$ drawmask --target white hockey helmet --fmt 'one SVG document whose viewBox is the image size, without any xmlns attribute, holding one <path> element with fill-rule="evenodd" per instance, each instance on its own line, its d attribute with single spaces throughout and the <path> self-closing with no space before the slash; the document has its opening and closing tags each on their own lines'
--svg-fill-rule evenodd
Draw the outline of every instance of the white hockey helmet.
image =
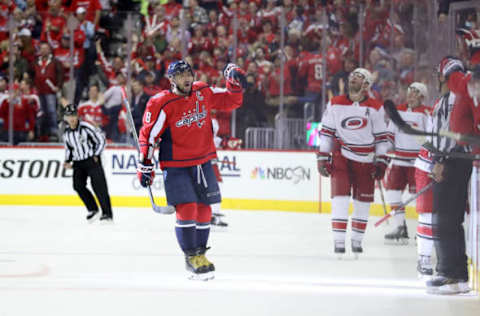
<svg viewBox="0 0 480 316">
<path fill-rule="evenodd" d="M 415 89 L 420 92 L 419 93 L 419 94 L 424 97 L 425 100 L 428 96 L 428 90 L 425 84 L 424 84 L 420 82 L 413 82 L 408 88 L 408 93 L 411 89 Z"/>
<path fill-rule="evenodd" d="M 356 68 L 356 69 L 352 71 L 350 75 L 359 74 L 363 76 L 366 83 L 367 82 L 368 84 L 368 88 L 370 88 L 373 83 L 373 77 L 370 71 L 364 68 Z"/>
</svg>

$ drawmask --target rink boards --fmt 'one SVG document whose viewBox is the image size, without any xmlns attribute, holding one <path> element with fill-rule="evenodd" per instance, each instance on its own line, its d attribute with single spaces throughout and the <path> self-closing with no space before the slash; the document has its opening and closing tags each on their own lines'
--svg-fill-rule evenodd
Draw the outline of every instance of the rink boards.
<svg viewBox="0 0 480 316">
<path fill-rule="evenodd" d="M 228 209 L 273 210 L 301 212 L 330 212 L 330 182 L 328 178 L 321 178 L 317 171 L 315 153 L 306 151 L 301 152 L 283 151 L 218 151 L 219 166 L 223 181 L 221 188 L 223 200 L 222 207 Z M 2 183 L 0 190 L 0 204 L 21 205 L 82 205 L 72 188 L 72 170 L 63 170 L 64 149 L 59 147 L 55 148 L 0 148 L 0 176 Z M 107 148 L 102 155 L 102 159 L 112 200 L 113 206 L 148 207 L 149 203 L 145 190 L 141 188 L 136 176 L 136 151 L 129 148 Z M 158 204 L 166 204 L 163 187 L 162 172 L 157 166 L 155 181 L 152 188 Z M 380 195 L 376 192 L 375 202 L 372 206 L 372 215 L 382 215 L 384 211 L 381 202 Z M 415 217 L 414 209 L 411 207 L 407 209 L 407 216 Z"/>
<path fill-rule="evenodd" d="M 309 151 L 295 152 L 291 151 L 218 151 L 219 168 L 224 181 L 221 185 L 222 197 L 222 208 L 227 209 L 250 210 L 270 210 L 313 213 L 317 212 L 330 213 L 330 182 L 328 178 L 320 177 L 317 171 L 315 152 Z M 72 183 L 72 170 L 63 170 L 64 152 L 63 147 L 34 148 L 2 147 L 0 151 L 0 205 L 52 205 L 81 206 L 81 202 L 73 190 Z M 150 207 L 146 192 L 139 184 L 136 175 L 136 151 L 130 148 L 107 148 L 101 156 L 112 200 L 113 207 Z M 478 248 L 479 223 L 478 219 L 479 203 L 475 195 L 472 205 L 473 215 L 469 219 L 469 254 L 473 264 L 471 273 L 478 288 Z M 157 204 L 166 204 L 163 186 L 162 173 L 157 164 L 155 181 L 152 187 Z M 378 188 L 375 193 L 375 203 L 372 204 L 371 215 L 382 216 L 384 213 Z M 474 172 L 471 191 L 478 192 L 478 170 Z M 416 217 L 413 203 L 407 210 L 407 217 L 412 218 Z"/>
</svg>

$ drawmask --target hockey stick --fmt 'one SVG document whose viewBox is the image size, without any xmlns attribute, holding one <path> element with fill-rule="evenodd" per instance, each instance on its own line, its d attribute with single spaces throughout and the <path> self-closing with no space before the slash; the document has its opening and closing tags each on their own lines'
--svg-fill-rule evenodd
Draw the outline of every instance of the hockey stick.
<svg viewBox="0 0 480 316">
<path fill-rule="evenodd" d="M 128 99 L 127 99 L 125 90 L 122 87 L 122 98 L 127 110 L 127 116 L 131 131 L 132 135 L 133 135 L 136 147 L 138 153 L 140 153 L 140 150 L 138 136 L 135 127 L 132 114 L 130 105 Z M 175 212 L 175 207 L 171 205 L 163 206 L 156 205 L 152 193 L 151 186 L 147 187 L 152 208 L 156 213 L 165 214 L 171 214 Z"/>
<path fill-rule="evenodd" d="M 441 156 L 448 158 L 464 159 L 473 160 L 480 160 L 480 155 L 478 154 L 459 152 L 445 152 L 441 151 L 434 147 L 435 146 L 431 143 L 426 143 L 422 146 L 430 152 L 436 155 Z"/>
<path fill-rule="evenodd" d="M 376 180 L 379 189 L 382 202 L 383 209 L 384 213 L 384 215 L 387 215 L 386 203 L 384 193 L 383 187 L 381 181 L 382 180 Z M 388 221 L 387 219 L 387 224 L 389 224 Z"/>
<path fill-rule="evenodd" d="M 434 182 L 433 180 L 431 183 L 430 183 L 408 199 L 399 205 L 397 206 L 391 211 L 381 218 L 376 222 L 375 222 L 374 226 L 377 227 L 386 220 L 394 215 L 395 215 L 397 209 L 403 208 L 411 202 L 418 198 L 419 196 L 428 190 L 433 186 Z"/>
<path fill-rule="evenodd" d="M 437 133 L 421 131 L 416 129 L 412 127 L 406 122 L 403 119 L 400 115 L 394 103 L 390 100 L 386 100 L 384 103 L 384 108 L 386 112 L 394 124 L 403 132 L 407 134 L 413 135 L 436 136 L 442 136 L 450 138 L 454 140 L 471 144 L 480 145 L 480 137 L 475 135 L 455 133 L 455 132 L 441 130 Z"/>
</svg>

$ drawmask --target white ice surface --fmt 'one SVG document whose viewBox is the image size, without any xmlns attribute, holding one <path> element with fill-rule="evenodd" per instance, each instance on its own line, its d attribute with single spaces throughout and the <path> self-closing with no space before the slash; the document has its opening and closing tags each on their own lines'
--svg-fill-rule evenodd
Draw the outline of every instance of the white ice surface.
<svg viewBox="0 0 480 316">
<path fill-rule="evenodd" d="M 416 279 L 416 250 L 413 238 L 408 246 L 386 246 L 383 241 L 383 235 L 391 226 L 374 228 L 370 219 L 364 244 L 364 255 L 356 262 L 348 250 L 345 260 L 339 261 L 333 254 L 329 215 L 275 212 L 225 211 L 225 219 L 231 224 L 227 231 L 211 233 L 210 244 L 212 248 L 207 254 L 217 267 L 216 279 L 210 282 L 188 281 L 185 277 L 183 256 L 177 245 L 174 232 L 174 216 L 159 215 L 148 209 L 115 208 L 115 225 L 86 224 L 84 208 L 77 207 L 10 207 L 0 206 L 0 316 L 23 315 L 79 315 L 86 316 L 103 315 L 223 315 L 335 315 L 430 316 L 457 315 L 461 316 L 480 315 L 480 300 L 472 293 L 461 296 L 434 296 L 425 294 L 424 284 Z M 411 220 L 410 233 L 413 237 L 415 225 Z"/>
</svg>

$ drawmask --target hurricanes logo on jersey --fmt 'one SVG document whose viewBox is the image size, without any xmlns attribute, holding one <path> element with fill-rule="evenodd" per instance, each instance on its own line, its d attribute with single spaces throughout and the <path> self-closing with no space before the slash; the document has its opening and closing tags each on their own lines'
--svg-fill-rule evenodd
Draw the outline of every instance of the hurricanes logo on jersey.
<svg viewBox="0 0 480 316">
<path fill-rule="evenodd" d="M 351 130 L 357 130 L 365 127 L 368 123 L 367 119 L 362 117 L 356 116 L 352 117 L 345 118 L 341 123 L 341 127 L 344 129 Z"/>
<path fill-rule="evenodd" d="M 192 111 L 188 111 L 188 113 L 184 112 L 182 118 L 178 121 L 176 123 L 176 127 L 181 127 L 186 126 L 190 127 L 195 121 L 197 125 L 200 129 L 204 124 L 207 116 L 207 112 L 204 105 L 202 105 L 202 111 L 200 111 L 200 106 L 199 101 L 196 101 L 196 108 Z"/>
</svg>

